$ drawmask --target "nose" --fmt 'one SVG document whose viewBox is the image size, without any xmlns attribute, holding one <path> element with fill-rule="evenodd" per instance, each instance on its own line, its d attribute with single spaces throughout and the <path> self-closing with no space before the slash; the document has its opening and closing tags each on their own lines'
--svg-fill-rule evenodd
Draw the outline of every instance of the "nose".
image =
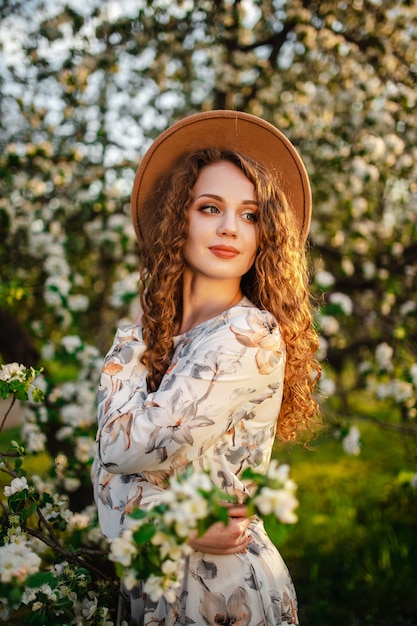
<svg viewBox="0 0 417 626">
<path fill-rule="evenodd" d="M 231 236 L 235 237 L 237 234 L 237 220 L 234 211 L 226 209 L 222 214 L 222 218 L 218 226 L 217 230 L 217 234 L 225 236 Z"/>
</svg>

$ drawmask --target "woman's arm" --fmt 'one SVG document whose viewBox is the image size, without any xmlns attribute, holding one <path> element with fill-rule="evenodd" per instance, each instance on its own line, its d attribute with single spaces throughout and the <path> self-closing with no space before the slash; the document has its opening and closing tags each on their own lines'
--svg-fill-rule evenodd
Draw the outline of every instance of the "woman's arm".
<svg viewBox="0 0 417 626">
<path fill-rule="evenodd" d="M 238 553 L 244 551 L 250 542 L 251 538 L 247 531 L 252 519 L 247 517 L 246 507 L 243 505 L 233 505 L 228 509 L 229 519 L 229 523 L 226 525 L 220 522 L 211 526 L 206 533 L 199 537 L 195 536 L 189 539 L 188 543 L 194 550 L 214 554 L 226 555 Z"/>
<path fill-rule="evenodd" d="M 205 446 L 232 428 L 237 421 L 244 419 L 256 408 L 272 399 L 276 417 L 281 397 L 285 363 L 285 353 L 282 340 L 273 317 L 252 309 L 245 309 L 245 314 L 233 317 L 233 323 L 214 324 L 205 328 L 206 334 L 189 334 L 179 344 L 170 367 L 156 392 L 148 394 L 146 388 L 146 370 L 139 360 L 144 348 L 140 327 L 131 327 L 119 332 L 104 364 L 99 391 L 99 423 L 98 440 L 101 463 L 110 473 L 127 474 L 184 467 L 204 453 Z"/>
</svg>

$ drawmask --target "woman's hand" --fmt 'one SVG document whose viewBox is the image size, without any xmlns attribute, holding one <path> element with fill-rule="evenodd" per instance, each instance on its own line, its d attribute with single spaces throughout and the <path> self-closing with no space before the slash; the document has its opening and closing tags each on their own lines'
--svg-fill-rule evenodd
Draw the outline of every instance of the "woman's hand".
<svg viewBox="0 0 417 626">
<path fill-rule="evenodd" d="M 243 505 L 232 505 L 228 508 L 229 522 L 227 525 L 220 522 L 213 524 L 200 538 L 196 535 L 189 539 L 189 544 L 194 550 L 204 552 L 211 554 L 227 555 L 234 554 L 244 551 L 250 542 L 252 537 L 246 532 L 252 520 L 247 517 L 246 507 Z"/>
</svg>

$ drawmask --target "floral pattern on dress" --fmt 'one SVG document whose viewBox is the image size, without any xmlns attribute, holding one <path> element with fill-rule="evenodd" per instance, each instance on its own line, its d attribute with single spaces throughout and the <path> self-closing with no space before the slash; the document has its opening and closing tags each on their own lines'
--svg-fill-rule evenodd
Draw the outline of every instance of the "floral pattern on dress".
<svg viewBox="0 0 417 626">
<path fill-rule="evenodd" d="M 226 492 L 244 497 L 249 488 L 239 477 L 247 466 L 266 473 L 269 464 L 281 402 L 285 367 L 285 347 L 276 320 L 270 313 L 258 310 L 245 297 L 240 304 L 176 337 L 172 362 L 156 391 L 148 394 L 146 383 L 146 370 L 139 360 L 144 350 L 141 327 L 133 325 L 118 330 L 113 344 L 104 360 L 98 395 L 98 418 L 97 451 L 92 470 L 94 490 L 102 532 L 109 537 L 115 537 L 130 524 L 129 514 L 135 507 L 148 508 L 156 504 L 170 476 L 181 474 L 189 467 L 210 472 L 211 479 Z M 277 550 L 266 534 L 260 520 L 255 519 L 250 527 L 252 542 L 245 553 L 227 556 L 192 552 L 187 562 L 183 585 L 172 605 L 162 599 L 156 604 L 138 590 L 131 595 L 132 624 L 171 626 L 178 624 L 239 624 L 249 626 L 297 624 L 296 596 L 288 571 Z"/>
</svg>

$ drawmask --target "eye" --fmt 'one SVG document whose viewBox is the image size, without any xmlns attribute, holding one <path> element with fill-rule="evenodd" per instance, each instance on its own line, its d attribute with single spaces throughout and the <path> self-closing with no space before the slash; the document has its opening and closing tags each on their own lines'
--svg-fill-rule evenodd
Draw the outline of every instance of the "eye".
<svg viewBox="0 0 417 626">
<path fill-rule="evenodd" d="M 212 214 L 218 213 L 220 212 L 219 208 L 216 205 L 212 204 L 204 204 L 200 206 L 198 210 L 205 213 L 214 213 Z"/>
<path fill-rule="evenodd" d="M 258 221 L 258 217 L 256 212 L 251 211 L 247 211 L 242 214 L 242 216 L 246 222 L 247 221 L 255 223 Z"/>
</svg>

